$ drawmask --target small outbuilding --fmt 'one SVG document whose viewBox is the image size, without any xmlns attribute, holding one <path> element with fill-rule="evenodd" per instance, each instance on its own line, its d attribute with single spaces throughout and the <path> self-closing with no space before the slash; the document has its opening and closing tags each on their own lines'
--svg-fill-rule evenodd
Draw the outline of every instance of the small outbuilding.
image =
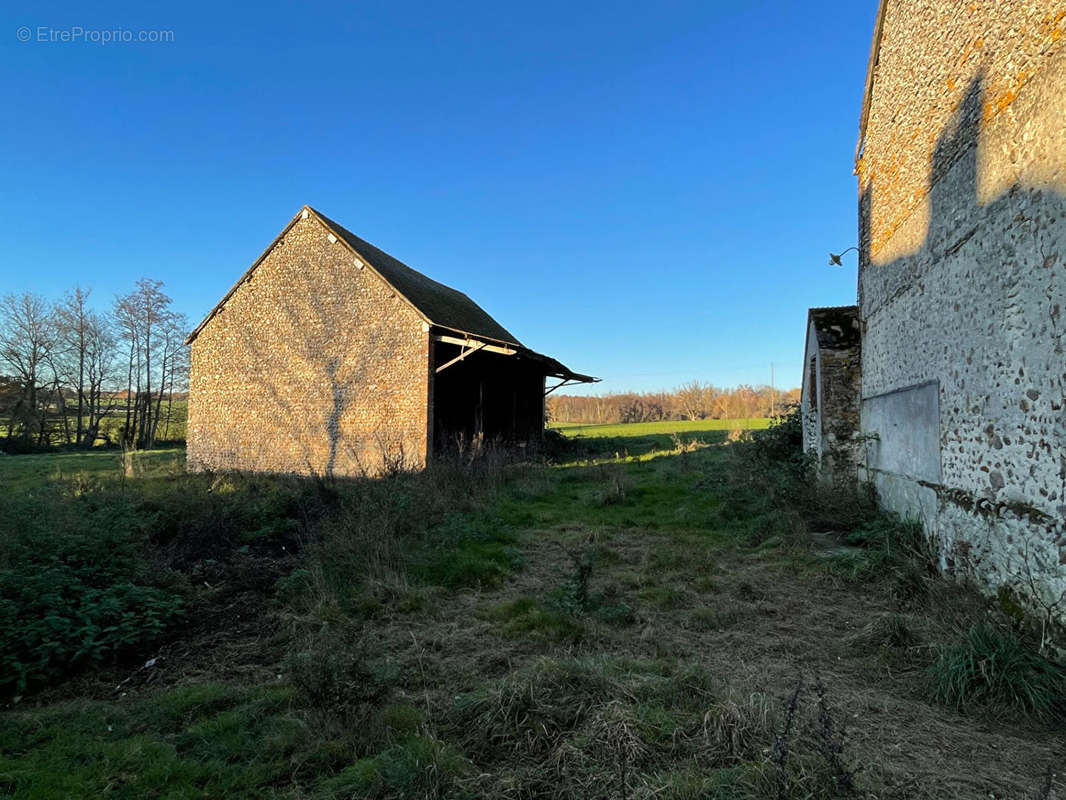
<svg viewBox="0 0 1066 800">
<path fill-rule="evenodd" d="M 804 451 L 815 454 L 823 474 L 837 479 L 854 478 L 858 452 L 857 436 L 860 423 L 861 333 L 857 306 L 809 308 L 801 402 Z"/>
<path fill-rule="evenodd" d="M 422 466 L 443 449 L 476 447 L 494 441 L 522 448 L 538 442 L 543 432 L 546 378 L 559 379 L 548 391 L 570 382 L 591 382 L 597 379 L 574 372 L 556 360 L 529 349 L 469 297 L 414 270 L 308 206 L 303 207 L 187 339 L 191 353 L 187 463 L 190 470 L 244 470 L 260 472 L 347 476 Z"/>
</svg>

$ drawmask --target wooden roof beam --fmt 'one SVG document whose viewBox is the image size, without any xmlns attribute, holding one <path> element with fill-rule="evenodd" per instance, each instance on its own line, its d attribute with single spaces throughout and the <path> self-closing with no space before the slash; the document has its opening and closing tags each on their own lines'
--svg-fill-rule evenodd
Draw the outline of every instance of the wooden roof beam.
<svg viewBox="0 0 1066 800">
<path fill-rule="evenodd" d="M 476 352 L 489 346 L 485 342 L 480 342 L 468 349 L 464 349 L 459 355 L 438 367 L 436 368 L 435 372 L 439 373 L 451 366 L 459 362 Z"/>
<path fill-rule="evenodd" d="M 493 345 L 478 339 L 468 338 L 462 338 L 445 334 L 442 334 L 435 337 L 438 342 L 455 345 L 465 348 L 472 348 L 483 349 L 490 352 L 506 355 L 516 355 L 519 349 L 502 345 Z"/>
</svg>

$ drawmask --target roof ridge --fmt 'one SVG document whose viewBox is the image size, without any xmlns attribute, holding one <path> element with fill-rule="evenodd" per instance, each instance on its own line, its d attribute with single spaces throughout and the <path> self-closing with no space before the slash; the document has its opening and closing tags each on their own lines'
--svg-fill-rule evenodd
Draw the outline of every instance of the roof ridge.
<svg viewBox="0 0 1066 800">
<path fill-rule="evenodd" d="M 351 250 L 367 262 L 376 273 L 400 295 L 425 319 L 432 324 L 468 335 L 473 335 L 523 347 L 522 343 L 465 293 L 432 278 L 406 264 L 310 206 L 305 206 L 325 227 L 344 240 Z"/>
</svg>

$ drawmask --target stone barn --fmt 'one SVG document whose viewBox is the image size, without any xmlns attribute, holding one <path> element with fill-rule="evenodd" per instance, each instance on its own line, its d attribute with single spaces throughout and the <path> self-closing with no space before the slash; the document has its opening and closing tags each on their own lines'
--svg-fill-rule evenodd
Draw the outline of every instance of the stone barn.
<svg viewBox="0 0 1066 800">
<path fill-rule="evenodd" d="M 808 318 L 801 400 L 804 451 L 814 454 L 824 475 L 836 479 L 854 479 L 858 444 L 861 336 L 857 306 L 838 307 L 810 308 Z"/>
<path fill-rule="evenodd" d="M 546 377 L 559 379 L 548 391 L 564 383 L 594 381 L 528 348 L 466 295 L 424 276 L 309 207 L 303 207 L 187 339 L 191 353 L 187 463 L 190 470 L 244 470 L 260 472 L 348 476 L 424 466 L 437 452 L 495 442 L 521 447 L 537 443 L 543 432 Z"/>
<path fill-rule="evenodd" d="M 856 161 L 859 195 L 859 303 L 862 331 L 861 416 L 867 471 L 884 506 L 920 520 L 938 545 L 944 569 L 973 577 L 992 591 L 1011 586 L 1037 610 L 1052 606 L 1060 616 L 1066 609 L 1066 509 L 1066 109 L 1066 5 L 1048 2 L 882 0 L 877 18 L 863 104 Z"/>
</svg>

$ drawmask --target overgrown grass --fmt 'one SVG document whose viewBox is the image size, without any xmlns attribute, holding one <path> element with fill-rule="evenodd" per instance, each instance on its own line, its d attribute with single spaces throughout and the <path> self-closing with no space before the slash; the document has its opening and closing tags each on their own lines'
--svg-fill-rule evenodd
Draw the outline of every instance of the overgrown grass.
<svg viewBox="0 0 1066 800">
<path fill-rule="evenodd" d="M 158 693 L 150 698 L 127 704 L 98 701 L 65 703 L 40 712 L 7 712 L 0 723 L 0 789 L 19 798 L 91 797 L 208 796 L 271 795 L 277 782 L 293 780 L 293 765 L 327 749 L 326 743 L 317 741 L 305 721 L 290 711 L 292 691 L 285 687 L 241 688 L 205 684 Z"/>
<path fill-rule="evenodd" d="M 304 618 L 326 620 L 372 612 L 383 596 L 402 601 L 410 581 L 458 588 L 494 586 L 520 565 L 515 532 L 485 501 L 505 492 L 504 462 L 486 458 L 474 464 L 443 464 L 423 473 L 401 473 L 383 479 L 324 482 L 281 477 L 172 474 L 166 460 L 156 459 L 158 469 L 129 476 L 115 467 L 67 476 L 58 471 L 42 478 L 35 461 L 50 458 L 67 462 L 63 455 L 7 457 L 4 462 L 28 462 L 33 487 L 0 496 L 0 693 L 20 694 L 88 666 L 120 662 L 181 631 L 185 612 L 194 626 L 199 598 L 216 583 L 234 583 L 260 591 L 271 588 Z M 102 454 L 91 453 L 78 458 L 93 465 Z"/>
<path fill-rule="evenodd" d="M 321 796 L 327 798 L 373 798 L 377 800 L 402 800 L 406 798 L 440 798 L 450 796 L 457 787 L 458 779 L 473 772 L 474 766 L 449 746 L 436 739 L 422 736 L 410 736 L 375 755 L 360 760 L 323 782 Z"/>
<path fill-rule="evenodd" d="M 554 641 L 579 641 L 585 633 L 584 623 L 572 614 L 559 609 L 548 606 L 534 598 L 527 596 L 522 596 L 513 600 L 500 604 L 489 611 L 489 616 L 501 623 L 505 633 L 511 636 L 538 636 Z"/>
<path fill-rule="evenodd" d="M 929 667 L 930 690 L 934 699 L 959 709 L 981 707 L 1022 716 L 1032 716 L 1044 721 L 1066 719 L 1066 666 L 1058 664 L 1039 654 L 1031 643 L 1023 641 L 1014 631 L 985 622 L 972 625 L 954 641 L 938 646 L 935 662 Z"/>
<path fill-rule="evenodd" d="M 52 505 L 27 543 L 40 543 L 51 528 L 65 532 L 39 563 L 103 560 L 87 533 L 104 529 L 104 509 L 125 515 L 102 542 L 131 581 L 181 597 L 185 611 L 159 634 L 98 662 L 117 665 L 103 683 L 84 670 L 77 683 L 26 696 L 0 716 L 0 793 L 17 797 L 98 796 L 349 798 L 728 798 L 895 797 L 1020 796 L 1038 785 L 1045 765 L 1032 753 L 1062 740 L 1052 728 L 1028 738 L 1025 726 L 981 739 L 982 763 L 963 763 L 939 739 L 986 735 L 939 703 L 973 712 L 1013 708 L 1026 723 L 1050 717 L 1019 686 L 1057 687 L 1057 671 L 1035 666 L 1023 636 L 1022 653 L 947 637 L 945 631 L 986 621 L 983 604 L 957 601 L 929 571 L 929 552 L 917 529 L 879 514 L 865 492 L 811 482 L 805 459 L 792 457 L 789 427 L 777 426 L 747 442 L 724 444 L 722 435 L 696 431 L 660 441 L 588 437 L 550 464 L 514 464 L 495 457 L 372 481 L 309 481 L 241 476 L 48 477 L 11 513 L 21 521 L 39 501 Z M 101 699 L 55 702 L 57 694 L 81 689 Z M 922 697 L 942 672 L 953 691 Z M 0 547 L 0 570 L 28 563 Z M 983 686 L 993 668 L 1016 677 L 991 682 L 1008 694 Z M 251 613 L 270 622 L 247 633 L 239 627 Z M 137 669 L 163 646 L 162 667 Z M 212 657 L 232 643 L 231 664 Z"/>
</svg>

